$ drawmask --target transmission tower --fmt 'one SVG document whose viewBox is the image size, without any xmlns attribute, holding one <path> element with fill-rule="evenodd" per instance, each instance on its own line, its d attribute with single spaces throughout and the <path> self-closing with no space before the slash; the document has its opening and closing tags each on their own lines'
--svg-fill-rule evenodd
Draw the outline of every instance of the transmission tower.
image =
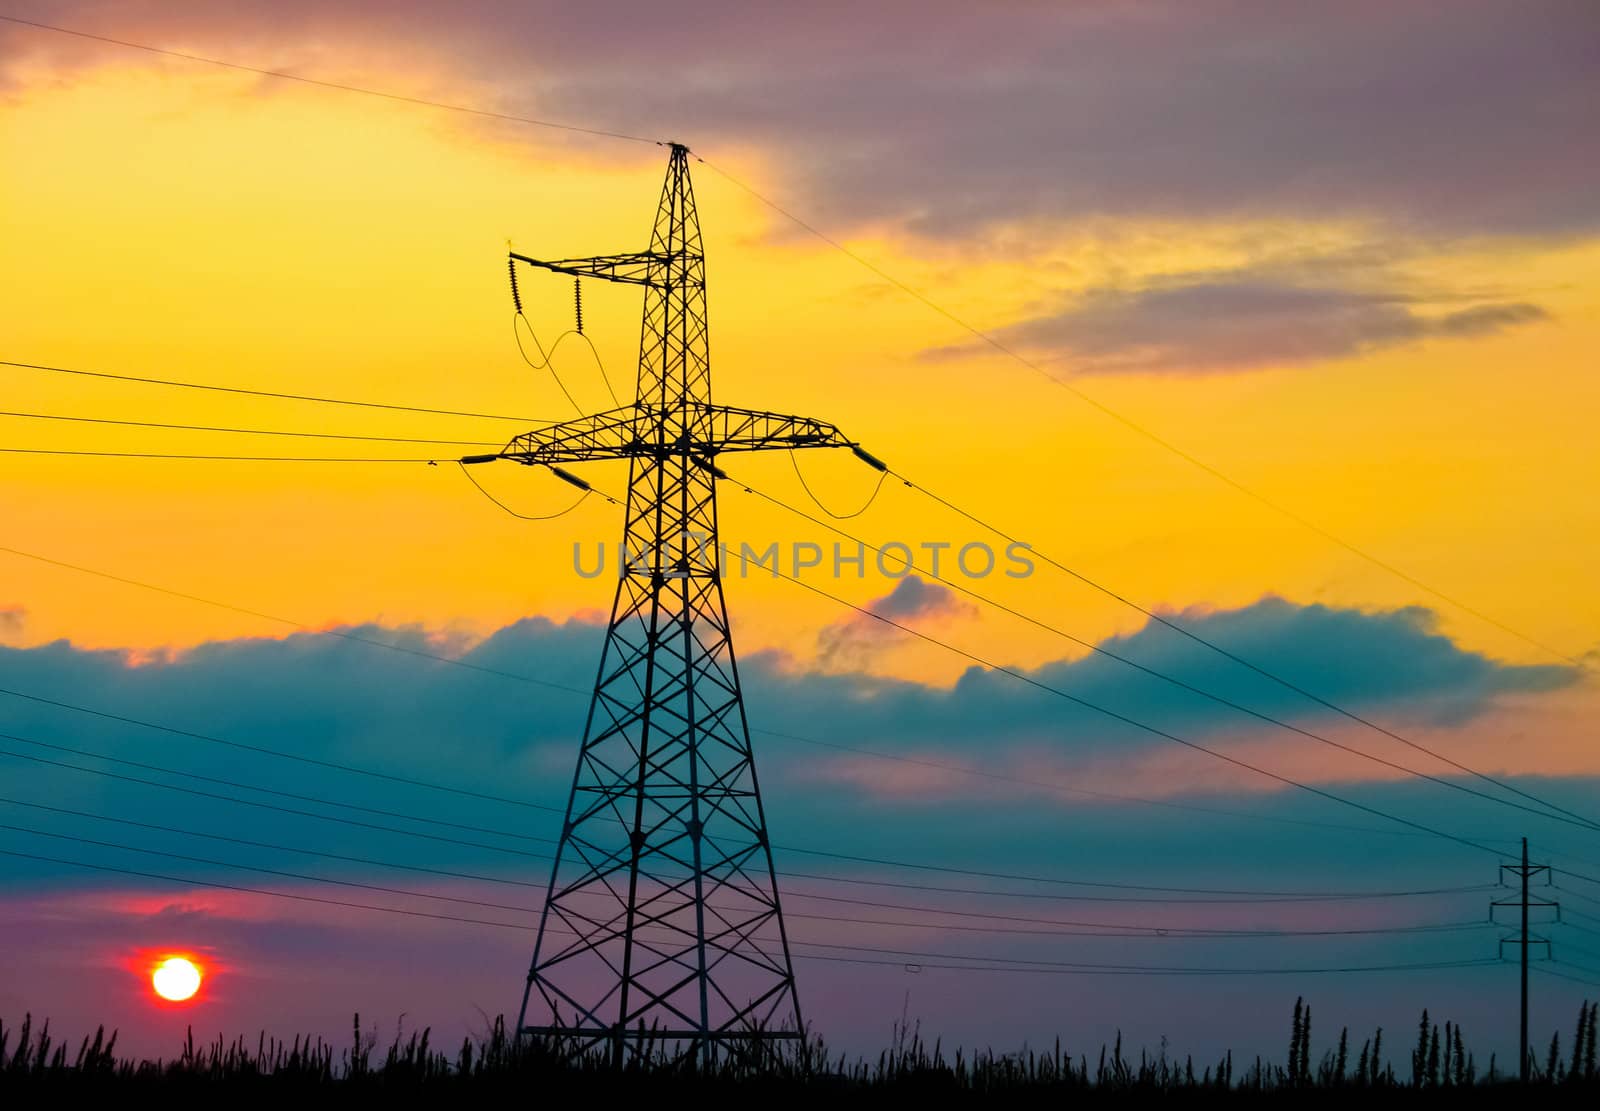
<svg viewBox="0 0 1600 1111">
<path fill-rule="evenodd" d="M 772 1039 L 802 1036 L 801 1015 L 723 595 L 716 507 L 717 457 L 726 452 L 843 446 L 883 469 L 833 425 L 803 417 L 716 405 L 711 400 L 704 255 L 685 147 L 673 143 L 648 248 L 641 252 L 549 261 L 511 253 L 513 279 L 518 262 L 565 275 L 642 286 L 645 300 L 634 404 L 527 432 L 495 455 L 468 457 L 463 463 L 502 459 L 547 466 L 626 458 L 630 466 L 620 574 L 517 1028 L 525 1035 L 559 1035 L 578 1051 L 607 1045 L 618 1064 L 664 1042 L 708 1061 L 722 1051 L 748 1051 Z"/>
<path fill-rule="evenodd" d="M 1520 951 L 1520 1063 L 1519 1078 L 1524 1085 L 1529 1082 L 1531 1061 L 1529 1043 L 1529 948 L 1541 944 L 1549 956 L 1550 940 L 1530 933 L 1530 910 L 1554 908 L 1557 922 L 1560 918 L 1560 905 L 1557 901 L 1530 897 L 1530 878 L 1543 874 L 1548 882 L 1550 871 L 1549 865 L 1530 865 L 1527 838 L 1521 838 L 1521 863 L 1516 865 L 1501 865 L 1501 871 L 1520 878 L 1520 897 L 1516 899 L 1494 900 L 1491 904 L 1491 918 L 1495 908 L 1507 907 L 1520 909 L 1520 927 L 1514 935 L 1500 939 L 1501 952 L 1507 943 L 1517 945 Z"/>
</svg>

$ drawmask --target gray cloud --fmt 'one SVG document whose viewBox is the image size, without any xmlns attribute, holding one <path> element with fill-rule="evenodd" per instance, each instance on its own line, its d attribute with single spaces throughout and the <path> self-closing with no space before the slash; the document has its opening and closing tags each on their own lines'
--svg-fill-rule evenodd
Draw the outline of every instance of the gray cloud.
<svg viewBox="0 0 1600 1111">
<path fill-rule="evenodd" d="M 1519 302 L 1476 306 L 1455 312 L 1431 323 L 1432 332 L 1443 335 L 1476 337 L 1495 333 L 1506 328 L 1548 319 L 1548 314 L 1537 305 Z"/>
<path fill-rule="evenodd" d="M 20 605 L 0 606 L 0 636 L 13 636 L 21 632 L 25 624 L 27 612 L 25 608 Z"/>
<path fill-rule="evenodd" d="M 124 4 L 87 0 L 27 10 L 78 27 L 343 79 L 378 55 L 404 59 L 415 72 L 451 72 L 458 97 L 463 85 L 493 108 L 687 140 L 731 168 L 762 162 L 771 168 L 759 184 L 833 228 L 882 223 L 940 238 L 1030 218 L 1077 219 L 1098 215 L 1370 217 L 1435 233 L 1539 233 L 1594 228 L 1600 213 L 1600 148 L 1588 140 L 1600 79 L 1593 61 L 1600 27 L 1587 0 L 1538 0 L 1513 6 L 1490 0 L 1395 5 L 1375 0 L 1290 7 L 1264 0 L 1088 5 L 999 4 L 753 5 L 724 0 L 688 11 L 647 3 L 577 6 L 491 0 L 471 6 L 418 3 Z M 10 28 L 6 51 L 19 61 L 102 59 L 110 49 Z"/>
<path fill-rule="evenodd" d="M 1434 337 L 1473 338 L 1548 319 L 1543 308 L 1524 302 L 1494 302 L 1443 313 L 1420 312 L 1414 297 L 1321 285 L 1305 285 L 1279 281 L 1273 272 L 1241 270 L 1165 280 L 1137 290 L 1101 289 L 1088 292 L 1060 311 L 1000 328 L 998 335 L 1007 344 L 1072 359 L 1079 368 L 1093 372 L 1138 371 L 1231 371 L 1338 359 Z M 926 351 L 928 358 L 958 357 L 979 351 L 975 345 L 965 344 Z"/>
<path fill-rule="evenodd" d="M 975 607 L 945 585 L 913 574 L 899 579 L 889 593 L 867 604 L 865 608 L 878 616 L 903 624 L 915 624 L 921 619 L 939 619 L 974 615 Z M 902 634 L 893 626 L 865 614 L 854 614 L 827 626 L 819 632 L 817 640 L 820 661 L 825 668 L 861 666 L 874 650 L 896 641 Z"/>
<path fill-rule="evenodd" d="M 913 574 L 900 579 L 888 594 L 868 605 L 873 612 L 887 618 L 902 619 L 967 612 L 971 611 L 971 605 L 962 602 L 953 590 L 938 582 L 927 580 Z"/>
</svg>

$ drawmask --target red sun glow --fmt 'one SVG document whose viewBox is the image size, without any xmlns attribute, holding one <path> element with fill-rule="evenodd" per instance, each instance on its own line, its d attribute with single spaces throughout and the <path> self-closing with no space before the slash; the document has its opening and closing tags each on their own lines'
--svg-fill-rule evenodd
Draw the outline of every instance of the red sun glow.
<svg viewBox="0 0 1600 1111">
<path fill-rule="evenodd" d="M 199 990 L 203 977 L 201 970 L 198 965 L 187 957 L 169 956 L 156 963 L 151 972 L 151 984 L 154 991 L 161 999 L 172 1002 L 184 1002 L 193 998 Z"/>
</svg>

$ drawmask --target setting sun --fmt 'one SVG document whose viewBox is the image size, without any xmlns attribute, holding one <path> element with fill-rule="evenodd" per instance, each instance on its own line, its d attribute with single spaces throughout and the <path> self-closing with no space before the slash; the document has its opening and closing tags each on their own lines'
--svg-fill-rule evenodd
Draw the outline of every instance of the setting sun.
<svg viewBox="0 0 1600 1111">
<path fill-rule="evenodd" d="M 152 972 L 151 980 L 154 991 L 163 999 L 175 1002 L 185 1001 L 193 997 L 199 989 L 202 978 L 199 968 L 190 960 L 182 957 L 170 957 L 160 962 Z"/>
</svg>

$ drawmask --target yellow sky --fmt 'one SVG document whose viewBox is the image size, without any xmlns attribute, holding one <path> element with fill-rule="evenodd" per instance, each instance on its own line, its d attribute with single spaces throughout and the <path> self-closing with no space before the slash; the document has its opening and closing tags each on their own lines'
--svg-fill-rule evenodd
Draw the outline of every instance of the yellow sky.
<svg viewBox="0 0 1600 1111">
<path fill-rule="evenodd" d="M 2 359 L 408 404 L 562 418 L 571 412 L 547 376 L 524 367 L 513 344 L 504 247 L 552 258 L 643 247 L 665 157 L 658 149 L 566 139 L 384 102 L 172 64 L 137 63 L 23 80 L 0 115 Z M 1428 341 L 1334 363 L 1237 374 L 1084 376 L 1075 384 L 1271 499 L 1537 638 L 1576 655 L 1594 646 L 1600 595 L 1592 574 L 1599 527 L 1598 246 L 1499 240 L 1462 243 L 1408 264 L 1407 275 L 1437 287 L 1532 289 L 1552 320 L 1487 338 Z M 896 467 L 1148 604 L 1236 606 L 1272 591 L 1296 600 L 1379 607 L 1436 601 L 1220 484 L 1013 362 L 991 354 L 935 362 L 916 355 L 968 337 L 818 241 L 798 236 L 747 195 L 696 164 L 695 183 L 707 239 L 714 371 L 719 400 L 830 418 Z M 571 572 L 571 542 L 616 539 L 619 512 L 595 499 L 555 523 L 513 521 L 478 496 L 453 467 L 118 461 L 0 455 L 0 543 L 313 623 L 382 620 L 482 632 L 529 613 L 563 616 L 606 607 L 609 588 Z M 982 327 L 1001 326 L 1115 271 L 1125 277 L 1224 268 L 1276 247 L 1353 244 L 1373 230 L 1351 225 L 1104 223 L 1002 229 L 979 242 L 934 244 L 860 232 L 850 245 Z M 384 435 L 504 439 L 519 425 L 262 401 L 0 368 L 7 410 Z M 83 645 L 153 648 L 282 628 L 1 555 L 0 604 L 27 608 L 18 644 L 68 637 Z M 201 453 L 452 456 L 457 450 L 152 431 L 0 418 L 0 446 Z M 805 659 L 818 629 L 842 614 L 789 584 L 749 578 L 728 586 L 744 653 L 777 645 Z M 1042 569 L 1030 580 L 985 579 L 980 588 L 1091 639 L 1134 627 L 1128 612 Z M 892 482 L 872 512 L 849 525 L 876 542 L 990 539 Z M 588 283 L 585 321 L 616 382 L 630 383 L 638 333 L 638 293 Z M 1071 646 L 996 615 L 957 620 L 961 642 L 1002 659 L 1033 664 Z M 721 507 L 728 539 L 834 540 L 728 486 Z M 476 472 L 499 497 L 527 513 L 552 512 L 572 493 L 548 476 L 505 466 Z M 814 488 L 837 507 L 858 504 L 874 476 L 848 457 L 801 459 Z M 1534 648 L 1446 607 L 1443 628 L 1466 646 L 1515 660 L 1548 661 Z M 547 338 L 569 325 L 571 285 L 531 276 L 523 286 L 530 317 Z M 794 504 L 807 505 L 786 459 L 737 460 L 737 475 Z M 759 151 L 719 153 L 721 163 L 803 211 Z M 608 404 L 591 366 L 572 348 L 561 365 L 586 408 Z M 962 663 L 909 648 L 878 666 L 948 678 Z M 887 582 L 820 583 L 859 601 L 885 593 Z"/>
</svg>

